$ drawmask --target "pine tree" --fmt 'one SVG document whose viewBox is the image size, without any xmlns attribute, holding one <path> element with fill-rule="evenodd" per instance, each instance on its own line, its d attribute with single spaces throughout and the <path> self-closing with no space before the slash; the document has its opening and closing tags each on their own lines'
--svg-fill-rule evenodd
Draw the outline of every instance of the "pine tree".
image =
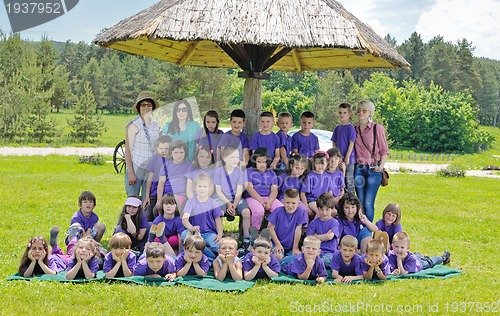
<svg viewBox="0 0 500 316">
<path fill-rule="evenodd" d="M 97 105 L 91 88 L 87 82 L 84 86 L 84 93 L 77 96 L 76 112 L 74 120 L 68 120 L 68 123 L 71 127 L 70 137 L 77 141 L 84 143 L 96 143 L 99 137 L 106 129 L 104 122 L 101 116 L 95 112 Z"/>
</svg>

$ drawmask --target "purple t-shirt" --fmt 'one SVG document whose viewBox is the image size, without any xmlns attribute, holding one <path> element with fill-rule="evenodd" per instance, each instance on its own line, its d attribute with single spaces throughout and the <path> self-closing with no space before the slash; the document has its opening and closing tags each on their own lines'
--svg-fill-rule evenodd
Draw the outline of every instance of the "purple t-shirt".
<svg viewBox="0 0 500 316">
<path fill-rule="evenodd" d="M 251 182 L 253 185 L 253 187 L 256 191 L 261 197 L 268 197 L 271 192 L 271 186 L 274 185 L 278 186 L 279 182 L 276 173 L 272 170 L 268 169 L 263 172 L 259 172 L 257 169 L 251 168 L 246 169 L 247 175 L 247 182 Z M 250 197 L 248 194 L 246 197 Z"/>
<path fill-rule="evenodd" d="M 186 195 L 186 174 L 188 170 L 191 165 L 191 162 L 186 160 L 179 164 L 175 164 L 172 160 L 167 160 L 167 175 L 165 175 L 165 171 L 163 169 L 160 173 L 161 176 L 167 176 L 167 180 L 166 180 L 163 194 L 168 194 L 166 193 L 181 195 Z"/>
<path fill-rule="evenodd" d="M 356 220 L 352 222 L 346 219 L 343 219 L 339 218 L 338 220 L 341 234 L 340 240 L 343 236 L 348 235 L 350 235 L 356 237 L 357 237 L 359 233 L 362 229 L 364 227 L 360 221 Z"/>
<path fill-rule="evenodd" d="M 143 229 L 148 227 L 148 223 L 146 215 L 143 213 L 142 213 L 138 216 L 140 216 L 139 221 L 139 225 L 138 229 Z M 119 220 L 117 224 L 117 228 L 121 228 L 121 221 Z M 132 221 L 134 221 L 134 218 L 132 218 Z M 137 214 L 136 215 L 137 217 Z"/>
<path fill-rule="evenodd" d="M 385 220 L 381 219 L 380 220 L 376 222 L 376 225 L 379 230 L 387 232 L 387 233 L 389 237 L 389 243 L 392 243 L 393 236 L 398 232 L 400 232 L 402 231 L 402 227 L 401 223 L 399 223 L 396 225 L 391 225 L 387 226 L 384 221 Z"/>
<path fill-rule="evenodd" d="M 275 156 L 275 151 L 281 147 L 281 142 L 278 136 L 272 132 L 270 134 L 266 135 L 261 134 L 261 132 L 257 132 L 252 137 L 251 136 L 249 149 L 251 150 L 255 150 L 261 147 L 264 147 L 269 149 L 270 157 L 271 160 L 273 160 Z"/>
<path fill-rule="evenodd" d="M 89 260 L 88 265 L 89 268 L 92 273 L 96 274 L 99 269 L 98 260 L 96 257 L 93 257 Z M 77 263 L 77 259 L 72 256 L 68 261 L 68 265 L 66 269 L 67 272 L 71 270 L 76 264 Z M 84 271 L 81 267 L 74 279 L 84 279 L 85 277 Z"/>
<path fill-rule="evenodd" d="M 253 254 L 250 252 L 243 257 L 242 268 L 244 272 L 247 272 L 252 270 L 255 265 L 255 264 L 252 260 Z M 270 261 L 268 265 L 269 268 L 273 271 L 277 273 L 280 273 L 281 269 L 281 267 L 279 262 L 277 258 L 272 254 L 270 256 Z M 268 277 L 261 265 L 256 275 L 256 278 L 266 278 Z"/>
<path fill-rule="evenodd" d="M 297 278 L 299 274 L 302 274 L 306 270 L 307 264 L 303 253 L 296 255 L 291 263 L 287 265 L 283 268 L 283 272 L 289 275 L 291 275 Z M 314 280 L 318 277 L 328 277 L 326 270 L 323 260 L 318 256 L 317 256 L 313 267 L 310 273 L 309 280 Z"/>
<path fill-rule="evenodd" d="M 307 173 L 304 182 L 303 192 L 306 192 L 306 197 L 308 202 L 314 201 L 322 194 L 333 189 L 332 179 L 328 173 L 324 172 L 321 174 L 312 171 Z"/>
<path fill-rule="evenodd" d="M 335 234 L 334 238 L 330 240 L 326 241 L 322 241 L 320 246 L 322 254 L 327 253 L 333 253 L 337 250 L 338 242 L 340 234 L 340 228 L 337 219 L 333 218 L 329 219 L 330 220 L 322 221 L 319 217 L 312 220 L 309 224 L 308 229 L 306 235 L 315 235 L 313 234 L 321 235 L 326 234 L 330 230 Z"/>
<path fill-rule="evenodd" d="M 331 138 L 332 142 L 335 142 L 336 147 L 339 149 L 343 157 L 345 157 L 349 146 L 349 142 L 356 142 L 356 131 L 354 126 L 350 123 L 346 125 L 338 125 L 334 130 Z M 356 159 L 354 147 L 349 158 L 349 163 L 352 164 L 356 163 Z"/>
<path fill-rule="evenodd" d="M 234 135 L 231 130 L 229 130 L 222 136 L 219 142 L 219 146 L 222 147 L 231 146 L 238 149 L 238 151 L 240 155 L 240 160 L 243 160 L 243 150 L 249 148 L 249 139 L 247 135 L 241 131 L 240 135 Z"/>
<path fill-rule="evenodd" d="M 299 177 L 293 177 L 284 172 L 278 176 L 279 183 L 278 186 L 278 200 L 282 201 L 284 197 L 284 193 L 287 189 L 292 188 L 296 189 L 300 192 L 302 192 L 304 184 L 303 178 Z"/>
<path fill-rule="evenodd" d="M 423 267 L 420 261 L 415 254 L 411 253 L 413 252 L 408 251 L 407 256 L 402 260 L 403 268 L 409 273 L 415 273 L 420 271 L 424 268 Z M 388 258 L 391 272 L 398 268 L 397 263 L 397 256 L 393 249 L 388 253 Z"/>
<path fill-rule="evenodd" d="M 320 149 L 318 137 L 311 132 L 310 135 L 306 136 L 302 135 L 299 131 L 292 135 L 292 150 L 298 150 L 298 153 L 302 154 L 308 158 L 310 158 L 314 156 L 315 151 Z"/>
<path fill-rule="evenodd" d="M 233 201 L 237 190 L 238 185 L 244 186 L 245 180 L 245 173 L 239 168 L 235 168 L 229 175 L 223 166 L 221 166 L 214 171 L 213 176 L 213 181 L 216 186 L 220 186 L 223 194 L 231 201 Z"/>
<path fill-rule="evenodd" d="M 105 256 L 103 266 L 103 270 L 105 273 L 111 271 L 116 264 L 116 261 L 114 260 L 112 256 L 112 252 L 111 251 Z M 133 252 L 129 252 L 126 259 L 128 268 L 133 272 L 136 265 L 136 256 Z M 123 268 L 120 268 L 115 276 L 116 277 L 122 277 L 124 276 L 123 272 Z"/>
<path fill-rule="evenodd" d="M 147 259 L 148 258 L 144 257 L 138 261 L 136 267 L 135 265 L 134 274 L 136 276 L 145 276 L 157 274 L 161 276 L 161 277 L 165 277 L 168 274 L 175 273 L 176 271 L 175 266 L 173 261 L 170 257 L 166 256 L 163 265 L 158 271 L 154 271 L 148 266 Z"/>
<path fill-rule="evenodd" d="M 97 214 L 93 212 L 92 212 L 88 218 L 85 217 L 81 211 L 82 210 L 77 210 L 72 217 L 70 225 L 75 223 L 79 223 L 86 232 L 89 228 L 92 229 L 94 225 L 98 222 L 99 218 Z"/>
<path fill-rule="evenodd" d="M 180 253 L 179 254 L 175 261 L 175 267 L 176 271 L 178 271 L 182 269 L 186 264 L 186 262 L 184 258 L 184 251 Z M 202 257 L 198 264 L 203 271 L 207 272 L 209 269 L 211 264 L 208 258 L 205 254 L 202 254 Z M 186 275 L 196 275 L 195 267 L 192 264 Z"/>
<path fill-rule="evenodd" d="M 215 166 L 213 165 L 211 165 L 207 168 L 203 169 L 198 167 L 198 168 L 193 165 L 191 165 L 188 169 L 186 175 L 185 174 L 186 177 L 194 182 L 194 181 L 196 177 L 199 173 L 203 173 L 210 177 L 211 178 L 213 182 L 213 174 L 215 170 L 213 167 Z"/>
<path fill-rule="evenodd" d="M 361 268 L 360 261 L 361 257 L 356 253 L 354 255 L 351 259 L 350 263 L 346 264 L 343 260 L 342 255 L 340 251 L 336 251 L 333 255 L 330 266 L 332 270 L 338 271 L 338 274 L 342 276 L 356 276 L 363 275 L 363 272 Z"/>
<path fill-rule="evenodd" d="M 327 174 L 331 177 L 332 181 L 332 195 L 337 198 L 340 194 L 340 190 L 345 187 L 345 177 L 342 171 L 338 170 L 334 171 L 336 172 L 324 172 Z"/>
<path fill-rule="evenodd" d="M 287 156 L 290 155 L 292 148 L 292 138 L 287 134 L 280 130 L 276 134 L 280 140 L 281 146 L 281 147 L 285 147 L 285 149 Z"/>
<path fill-rule="evenodd" d="M 214 160 L 217 156 L 217 150 L 219 146 L 220 141 L 224 132 L 220 130 L 219 130 L 215 133 L 209 131 L 208 134 L 204 135 L 205 129 L 202 127 L 196 137 L 196 142 L 197 140 L 198 145 L 204 145 L 208 146 L 212 149 Z"/>
<path fill-rule="evenodd" d="M 190 198 L 187 202 L 182 213 L 190 215 L 189 221 L 191 225 L 200 227 L 200 233 L 212 233 L 217 234 L 217 231 L 215 222 L 215 218 L 223 216 L 223 213 L 215 200 L 211 198 L 204 202 L 200 202 L 195 198 Z"/>
<path fill-rule="evenodd" d="M 150 196 L 156 196 L 157 194 L 157 189 L 158 181 L 160 174 L 163 169 L 164 174 L 165 172 L 166 164 L 168 160 L 168 159 L 163 157 L 159 155 L 155 155 L 150 161 L 148 165 L 148 171 L 153 173 L 152 186 L 151 184 Z"/>
<path fill-rule="evenodd" d="M 185 227 L 183 226 L 181 217 L 180 216 L 176 216 L 175 215 L 173 219 L 167 219 L 162 215 L 160 214 L 153 220 L 153 224 L 158 224 L 161 222 L 165 222 L 164 236 L 169 237 L 180 234 L 184 231 Z"/>
<path fill-rule="evenodd" d="M 390 274 L 390 266 L 388 257 L 384 254 L 383 257 L 383 261 L 381 265 L 379 267 L 386 276 Z M 363 273 L 367 272 L 369 270 L 370 266 L 365 262 L 366 254 L 363 254 L 360 259 L 360 266 Z M 373 275 L 373 279 L 378 279 L 378 278 L 374 272 Z"/>
<path fill-rule="evenodd" d="M 308 216 L 306 211 L 302 208 L 298 208 L 295 212 L 291 214 L 287 213 L 284 206 L 280 206 L 275 209 L 268 217 L 268 222 L 275 225 L 275 231 L 277 235 L 278 239 L 284 248 L 285 252 L 292 250 L 295 232 L 296 227 L 301 226 L 308 223 Z"/>
</svg>

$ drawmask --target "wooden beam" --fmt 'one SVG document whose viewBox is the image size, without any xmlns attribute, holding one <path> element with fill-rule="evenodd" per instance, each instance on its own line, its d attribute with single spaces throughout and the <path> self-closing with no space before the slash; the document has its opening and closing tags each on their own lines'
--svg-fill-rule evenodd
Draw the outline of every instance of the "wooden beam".
<svg viewBox="0 0 500 316">
<path fill-rule="evenodd" d="M 269 59 L 266 62 L 263 66 L 262 72 L 263 71 L 265 71 L 283 57 L 289 53 L 292 49 L 292 48 L 287 47 L 283 47 L 280 51 L 275 54 Z"/>
<path fill-rule="evenodd" d="M 291 54 L 292 54 L 292 58 L 296 66 L 296 72 L 302 72 L 302 66 L 298 57 L 296 49 L 292 49 Z"/>
<path fill-rule="evenodd" d="M 188 49 L 178 64 L 181 66 L 184 66 L 187 62 L 193 55 L 196 50 L 200 45 L 201 42 L 199 41 L 192 43 L 192 44 Z"/>
<path fill-rule="evenodd" d="M 248 70 L 248 64 L 246 64 L 240 56 L 230 45 L 223 43 L 218 43 L 218 44 L 231 59 L 239 65 L 241 69 L 249 71 Z"/>
</svg>

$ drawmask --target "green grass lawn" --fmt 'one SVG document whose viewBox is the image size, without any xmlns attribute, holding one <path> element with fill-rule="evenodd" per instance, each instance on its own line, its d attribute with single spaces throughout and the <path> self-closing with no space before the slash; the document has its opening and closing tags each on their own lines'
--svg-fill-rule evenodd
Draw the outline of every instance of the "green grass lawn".
<svg viewBox="0 0 500 316">
<path fill-rule="evenodd" d="M 380 284 L 334 285 L 322 285 L 316 286 L 281 284 L 259 281 L 254 287 L 243 293 L 214 292 L 185 286 L 163 287 L 152 287 L 132 284 L 102 283 L 73 284 L 44 282 L 4 281 L 8 276 L 15 273 L 26 242 L 35 234 L 47 236 L 51 225 L 57 225 L 66 230 L 72 215 L 77 209 L 77 199 L 82 190 L 92 190 L 97 196 L 96 212 L 109 229 L 102 240 L 107 244 L 124 201 L 123 175 L 117 175 L 110 164 L 99 166 L 79 164 L 77 157 L 51 156 L 43 157 L 0 157 L 0 173 L 2 177 L 0 196 L 3 205 L 0 224 L 0 315 L 23 315 L 112 314 L 121 315 L 130 314 L 151 315 L 155 314 L 246 315 L 282 315 L 314 308 L 334 314 L 340 308 L 359 307 L 356 314 L 377 314 L 377 309 L 394 314 L 404 314 L 396 308 L 413 310 L 415 314 L 429 314 L 429 306 L 441 314 L 451 314 L 453 305 L 460 302 L 499 303 L 500 278 L 498 272 L 500 265 L 498 250 L 500 210 L 499 179 L 469 177 L 463 178 L 440 178 L 430 175 L 393 174 L 389 186 L 380 189 L 376 206 L 376 219 L 380 218 L 383 207 L 392 201 L 401 204 L 403 226 L 412 239 L 412 250 L 431 255 L 439 255 L 445 248 L 451 252 L 451 267 L 463 270 L 463 275 L 443 280 L 407 280 Z M 236 221 L 225 227 L 231 231 L 236 231 Z"/>
</svg>

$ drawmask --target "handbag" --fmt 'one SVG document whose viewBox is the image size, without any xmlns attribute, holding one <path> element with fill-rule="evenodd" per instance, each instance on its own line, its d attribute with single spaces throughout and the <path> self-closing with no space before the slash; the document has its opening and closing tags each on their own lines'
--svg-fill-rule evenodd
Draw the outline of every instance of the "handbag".
<svg viewBox="0 0 500 316">
<path fill-rule="evenodd" d="M 389 183 L 389 174 L 386 168 L 383 168 L 382 173 L 381 187 L 382 186 L 387 186 Z M 375 157 L 376 137 L 376 129 L 377 125 L 375 122 L 373 130 L 373 139 L 374 137 L 373 146 L 371 152 L 372 161 L 375 161 Z M 361 132 L 359 128 L 358 127 L 358 131 L 363 144 L 368 151 L 369 149 L 366 145 L 361 135 Z"/>
</svg>

